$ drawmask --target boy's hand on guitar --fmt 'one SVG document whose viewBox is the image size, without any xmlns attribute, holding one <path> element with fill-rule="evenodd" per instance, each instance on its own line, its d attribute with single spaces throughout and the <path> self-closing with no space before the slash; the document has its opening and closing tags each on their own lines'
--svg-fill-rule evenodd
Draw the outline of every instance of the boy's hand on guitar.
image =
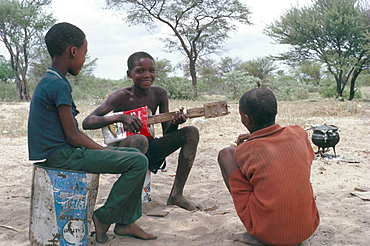
<svg viewBox="0 0 370 246">
<path fill-rule="evenodd" d="M 184 113 L 184 108 L 182 107 L 178 109 L 180 110 L 175 112 L 174 111 L 174 116 L 172 117 L 171 124 L 182 124 L 186 122 L 187 118 L 185 114 Z"/>
<path fill-rule="evenodd" d="M 119 121 L 123 123 L 123 126 L 125 130 L 128 130 L 134 133 L 136 133 L 140 131 L 142 127 L 142 123 L 140 119 L 138 117 L 130 115 L 120 114 L 119 115 Z"/>
</svg>

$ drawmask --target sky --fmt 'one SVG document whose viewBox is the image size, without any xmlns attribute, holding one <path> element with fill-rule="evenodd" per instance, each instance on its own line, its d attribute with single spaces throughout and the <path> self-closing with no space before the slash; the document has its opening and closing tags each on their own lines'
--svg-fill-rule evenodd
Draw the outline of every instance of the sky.
<svg viewBox="0 0 370 246">
<path fill-rule="evenodd" d="M 185 59 L 180 52 L 172 53 L 165 52 L 163 43 L 158 38 L 170 32 L 168 27 L 159 23 L 158 27 L 150 32 L 144 27 L 139 25 L 129 26 L 129 24 L 123 21 L 121 17 L 110 10 L 105 9 L 105 0 L 53 0 L 51 8 L 54 17 L 59 22 L 69 22 L 79 27 L 85 32 L 88 42 L 88 53 L 91 58 L 98 58 L 94 74 L 97 77 L 109 79 L 120 79 L 126 76 L 127 65 L 126 64 L 127 58 L 133 53 L 139 51 L 145 51 L 152 55 L 155 59 L 165 59 L 170 60 L 173 66 Z M 309 4 L 312 0 L 240 0 L 244 3 L 252 10 L 251 19 L 252 25 L 243 25 L 239 27 L 235 33 L 230 33 L 230 38 L 226 42 L 224 52 L 220 55 L 223 57 L 238 57 L 244 61 L 250 60 L 270 55 L 276 55 L 281 52 L 287 50 L 288 46 L 273 44 L 273 40 L 262 32 L 265 26 L 270 24 L 280 16 L 285 10 L 297 5 L 302 6 Z M 4 44 L 0 43 L 0 53 L 9 59 L 9 56 Z"/>
</svg>

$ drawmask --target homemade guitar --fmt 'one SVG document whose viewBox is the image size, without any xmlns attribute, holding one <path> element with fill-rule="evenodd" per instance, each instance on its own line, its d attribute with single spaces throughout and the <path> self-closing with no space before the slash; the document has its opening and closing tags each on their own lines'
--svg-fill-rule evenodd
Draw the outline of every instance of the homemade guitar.
<svg viewBox="0 0 370 246">
<path fill-rule="evenodd" d="M 124 129 L 122 122 L 117 122 L 108 126 L 102 128 L 104 139 L 104 143 L 108 145 L 115 142 L 120 141 L 132 135 L 137 134 L 141 134 L 149 138 L 149 139 L 154 137 L 153 130 L 154 130 L 153 125 L 154 124 L 170 121 L 175 114 L 175 112 L 162 113 L 157 115 L 152 115 L 149 109 L 145 106 L 140 108 L 128 111 L 118 112 L 112 113 L 107 115 L 124 114 L 137 116 L 143 123 L 143 127 L 139 132 L 135 133 Z M 227 115 L 229 113 L 227 103 L 226 101 L 220 101 L 218 102 L 206 103 L 201 108 L 184 109 L 184 115 L 188 118 L 194 118 L 198 117 L 213 118 Z"/>
</svg>

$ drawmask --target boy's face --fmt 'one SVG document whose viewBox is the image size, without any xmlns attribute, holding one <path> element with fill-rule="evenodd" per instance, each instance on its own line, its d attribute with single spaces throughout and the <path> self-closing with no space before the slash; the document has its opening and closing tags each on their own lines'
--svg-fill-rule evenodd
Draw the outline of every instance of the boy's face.
<svg viewBox="0 0 370 246">
<path fill-rule="evenodd" d="M 136 61 L 135 60 L 135 65 L 132 70 L 128 70 L 127 72 L 127 76 L 133 80 L 135 86 L 136 86 L 142 89 L 148 89 L 150 88 L 154 81 L 156 76 L 155 65 L 153 60 L 149 58 L 143 58 Z"/>
<path fill-rule="evenodd" d="M 88 44 L 86 39 L 85 38 L 83 45 L 80 47 L 72 47 L 72 52 L 71 50 L 74 59 L 72 60 L 70 68 L 68 72 L 74 76 L 77 76 L 80 72 L 83 66 L 87 52 L 87 48 Z"/>
</svg>

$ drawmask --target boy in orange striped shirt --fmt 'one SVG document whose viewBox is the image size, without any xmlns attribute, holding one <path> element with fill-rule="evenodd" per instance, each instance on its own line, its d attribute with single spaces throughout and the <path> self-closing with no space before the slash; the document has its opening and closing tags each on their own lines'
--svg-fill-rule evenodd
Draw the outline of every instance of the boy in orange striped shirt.
<svg viewBox="0 0 370 246">
<path fill-rule="evenodd" d="M 239 135 L 236 148 L 232 147 L 225 148 L 219 152 L 218 160 L 224 181 L 232 196 L 237 213 L 248 232 L 235 235 L 230 239 L 253 245 L 297 245 L 312 235 L 319 223 L 319 214 L 316 206 L 310 181 L 310 171 L 314 153 L 309 141 L 307 133 L 298 125 L 282 127 L 274 123 L 277 112 L 277 103 L 274 94 L 270 90 L 263 88 L 257 88 L 245 93 L 239 101 L 239 110 L 241 121 L 250 133 Z"/>
</svg>

